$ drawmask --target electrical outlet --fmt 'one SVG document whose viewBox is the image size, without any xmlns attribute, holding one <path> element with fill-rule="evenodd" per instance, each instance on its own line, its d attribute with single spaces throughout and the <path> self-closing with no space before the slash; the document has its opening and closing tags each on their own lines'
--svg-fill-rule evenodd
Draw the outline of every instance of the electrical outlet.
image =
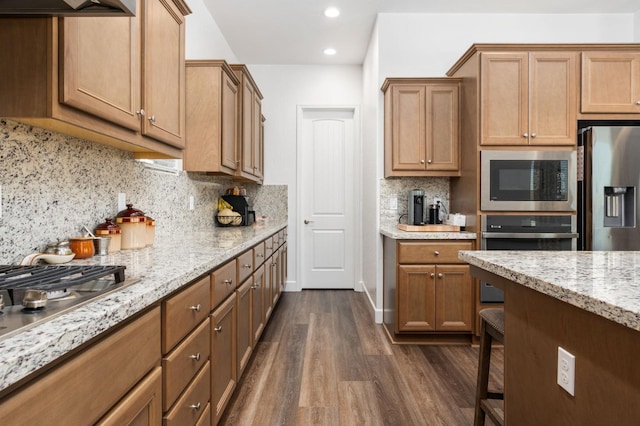
<svg viewBox="0 0 640 426">
<path fill-rule="evenodd" d="M 117 208 L 118 212 L 119 212 L 126 209 L 126 193 L 118 193 L 117 200 Z"/>
<path fill-rule="evenodd" d="M 189 197 L 189 210 L 194 210 L 194 196 L 192 195 L 190 196 Z"/>
<path fill-rule="evenodd" d="M 575 356 L 561 347 L 558 347 L 558 355 L 557 378 L 557 383 L 571 395 L 575 397 Z"/>
<path fill-rule="evenodd" d="M 391 197 L 390 200 L 390 209 L 393 210 L 397 210 L 398 208 L 398 201 L 397 197 Z"/>
</svg>

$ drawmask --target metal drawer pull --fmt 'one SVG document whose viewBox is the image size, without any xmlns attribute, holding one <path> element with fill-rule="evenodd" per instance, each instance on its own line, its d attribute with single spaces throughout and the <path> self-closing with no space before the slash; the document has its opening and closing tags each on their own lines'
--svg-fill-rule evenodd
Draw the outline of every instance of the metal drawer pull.
<svg viewBox="0 0 640 426">
<path fill-rule="evenodd" d="M 194 355 L 189 356 L 191 357 L 190 358 L 196 361 L 200 361 L 201 355 L 202 354 L 198 353 Z"/>
<path fill-rule="evenodd" d="M 263 258 L 264 256 L 264 254 L 260 253 L 259 253 L 255 256 L 258 257 Z"/>
<path fill-rule="evenodd" d="M 154 115 L 150 116 L 148 119 L 151 123 L 155 123 L 156 119 Z"/>
<path fill-rule="evenodd" d="M 439 251 L 434 251 L 434 255 L 438 256 L 440 254 Z"/>
<path fill-rule="evenodd" d="M 197 404 L 191 405 L 188 407 L 191 408 L 197 411 L 200 410 L 201 406 L 201 403 L 198 402 Z"/>
<path fill-rule="evenodd" d="M 443 278 L 443 274 L 441 273 L 439 273 L 438 276 L 438 278 Z"/>
<path fill-rule="evenodd" d="M 136 114 L 140 116 L 144 116 L 145 114 L 145 113 L 144 109 L 139 109 L 141 110 L 136 111 Z"/>
<path fill-rule="evenodd" d="M 249 269 L 252 267 L 250 264 L 245 264 L 241 267 Z"/>
<path fill-rule="evenodd" d="M 255 290 L 259 288 L 260 286 L 259 284 L 255 283 L 250 287 Z"/>
<path fill-rule="evenodd" d="M 434 278 L 435 276 L 434 272 L 433 274 L 432 272 L 430 275 L 431 278 Z"/>
<path fill-rule="evenodd" d="M 230 280 L 225 280 L 223 281 L 226 285 L 227 284 L 231 285 L 233 283 L 233 279 L 228 279 Z"/>
<path fill-rule="evenodd" d="M 201 304 L 196 304 L 198 305 L 192 306 L 191 305 L 189 309 L 193 310 L 197 312 L 200 312 L 201 308 Z"/>
<path fill-rule="evenodd" d="M 222 332 L 222 326 L 217 326 L 219 327 L 215 327 L 214 330 L 215 331 L 219 333 Z"/>
</svg>

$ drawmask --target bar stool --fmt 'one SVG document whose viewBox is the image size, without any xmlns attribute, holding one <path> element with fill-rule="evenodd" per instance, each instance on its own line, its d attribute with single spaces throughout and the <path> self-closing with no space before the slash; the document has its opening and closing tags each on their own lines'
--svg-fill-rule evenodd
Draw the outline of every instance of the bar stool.
<svg viewBox="0 0 640 426">
<path fill-rule="evenodd" d="M 486 414 L 496 425 L 504 425 L 504 419 L 495 409 L 488 404 L 488 400 L 493 399 L 504 400 L 504 393 L 494 392 L 488 392 L 488 387 L 490 364 L 492 341 L 495 340 L 500 343 L 504 344 L 504 313 L 503 309 L 493 308 L 481 310 L 479 314 L 482 320 L 477 383 L 475 406 L 474 426 L 484 426 Z"/>
</svg>

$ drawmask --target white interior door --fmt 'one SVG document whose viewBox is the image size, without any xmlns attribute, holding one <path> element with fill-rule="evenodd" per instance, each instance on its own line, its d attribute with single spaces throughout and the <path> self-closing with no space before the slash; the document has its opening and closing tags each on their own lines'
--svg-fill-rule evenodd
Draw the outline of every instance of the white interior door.
<svg viewBox="0 0 640 426">
<path fill-rule="evenodd" d="M 355 213 L 356 205 L 354 193 L 355 173 L 354 159 L 356 142 L 355 108 L 342 108 L 300 107 L 299 112 L 298 146 L 299 152 L 299 192 L 300 202 L 299 206 L 301 265 L 300 287 L 304 289 L 355 289 L 354 269 L 355 259 Z"/>
</svg>

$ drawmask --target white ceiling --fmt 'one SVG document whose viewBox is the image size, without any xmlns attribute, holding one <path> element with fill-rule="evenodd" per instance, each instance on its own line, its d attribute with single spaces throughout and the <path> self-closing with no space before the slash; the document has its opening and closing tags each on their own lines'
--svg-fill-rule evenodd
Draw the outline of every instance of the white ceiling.
<svg viewBox="0 0 640 426">
<path fill-rule="evenodd" d="M 377 13 L 633 13 L 640 10 L 639 0 L 203 0 L 240 62 L 251 64 L 362 64 L 376 17 Z M 339 7 L 341 14 L 338 18 L 328 19 L 322 13 L 327 6 Z M 326 47 L 334 47 L 338 53 L 332 57 L 322 54 Z"/>
</svg>

